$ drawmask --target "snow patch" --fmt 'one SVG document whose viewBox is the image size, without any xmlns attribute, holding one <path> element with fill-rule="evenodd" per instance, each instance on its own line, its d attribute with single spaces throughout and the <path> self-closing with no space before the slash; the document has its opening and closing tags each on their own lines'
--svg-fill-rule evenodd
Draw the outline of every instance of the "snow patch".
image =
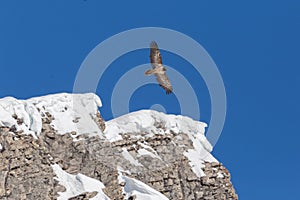
<svg viewBox="0 0 300 200">
<path fill-rule="evenodd" d="M 0 100 L 0 126 L 9 127 L 9 128 L 14 126 L 15 127 L 17 131 L 23 131 L 25 135 L 26 134 L 30 134 L 35 138 L 37 138 L 37 136 L 40 132 L 42 127 L 41 118 L 39 112 L 36 107 L 33 106 L 33 105 L 26 101 L 18 100 L 12 97 L 6 97 L 1 99 Z M 18 120 L 22 120 L 22 123 L 18 122 Z"/>
<path fill-rule="evenodd" d="M 190 162 L 189 163 L 192 168 L 193 172 L 200 178 L 200 177 L 205 176 L 205 174 L 202 169 L 204 167 L 205 167 L 203 163 L 206 161 L 209 162 L 218 162 L 210 153 L 211 149 L 211 145 L 210 144 L 207 140 L 204 135 L 194 134 L 196 135 L 189 135 L 189 137 L 192 141 L 193 143 L 194 149 L 190 149 L 186 152 L 184 152 L 184 155 L 188 158 Z"/>
<path fill-rule="evenodd" d="M 136 156 L 140 157 L 146 155 L 153 157 L 151 158 L 156 158 L 162 160 L 161 158 L 153 148 L 143 143 L 139 142 L 137 143 L 143 147 L 143 149 L 139 149 L 138 151 L 138 155 Z"/>
<path fill-rule="evenodd" d="M 137 161 L 139 160 L 134 159 L 134 157 L 129 153 L 125 147 L 123 147 L 122 150 L 122 154 L 125 159 L 129 161 L 132 165 L 139 166 L 143 166 L 142 164 Z"/>
<path fill-rule="evenodd" d="M 217 178 L 224 178 L 224 176 L 221 172 L 217 172 Z"/>
<path fill-rule="evenodd" d="M 89 177 L 82 174 L 73 175 L 68 173 L 63 170 L 62 170 L 60 166 L 56 164 L 55 163 L 52 167 L 55 173 L 58 178 L 54 178 L 60 182 L 58 183 L 62 185 L 66 188 L 66 192 L 58 192 L 59 195 L 58 200 L 64 200 L 81 194 L 87 192 L 93 192 L 95 191 L 99 193 L 94 197 L 90 199 L 95 200 L 109 200 L 109 199 L 101 189 L 105 188 L 104 184 L 98 180 Z"/>
<path fill-rule="evenodd" d="M 158 127 L 155 125 L 161 123 L 166 129 L 166 133 L 169 133 L 171 131 L 177 134 L 181 132 L 191 134 L 204 134 L 205 130 L 206 124 L 202 122 L 196 121 L 188 117 L 177 115 L 166 114 L 152 110 L 143 110 L 139 111 L 136 111 L 111 120 L 106 123 L 106 129 L 104 132 L 105 137 L 112 142 L 119 140 L 122 140 L 122 133 L 136 133 L 145 132 L 149 134 L 165 134 L 161 127 Z"/>
<path fill-rule="evenodd" d="M 124 194 L 126 195 L 125 198 L 125 199 L 129 199 L 128 198 L 135 195 L 136 196 L 136 200 L 168 200 L 168 198 L 159 192 L 142 182 L 133 178 L 132 178 L 122 175 L 122 172 L 119 172 L 119 174 L 118 179 L 120 184 L 123 183 L 125 183 L 123 190 Z"/>
<path fill-rule="evenodd" d="M 143 149 L 139 149 L 138 152 L 138 157 L 145 156 L 151 156 L 153 158 L 157 158 L 161 160 L 161 158 L 160 157 L 156 155 L 151 152 L 147 151 L 149 150 Z"/>
<path fill-rule="evenodd" d="M 163 134 L 172 132 L 176 134 L 185 133 L 187 134 L 189 138 L 193 143 L 193 149 L 188 150 L 183 154 L 189 159 L 189 163 L 193 171 L 199 178 L 205 175 L 202 169 L 204 166 L 203 164 L 205 161 L 210 162 L 218 162 L 210 153 L 212 150 L 212 146 L 206 138 L 204 134 L 205 130 L 207 126 L 205 123 L 193 120 L 191 118 L 179 115 L 167 115 L 163 113 L 151 110 L 140 110 L 142 111 L 133 112 L 128 114 L 106 122 L 106 129 L 104 132 L 105 137 L 112 142 L 122 139 L 122 134 L 129 133 L 148 133 L 143 137 L 150 137 L 155 134 Z M 138 149 L 138 156 L 147 155 L 161 159 L 154 150 L 150 147 L 144 144 L 142 146 L 145 149 Z M 177 139 L 182 139 L 180 135 L 178 135 Z"/>
<path fill-rule="evenodd" d="M 0 99 L 0 126 L 10 127 L 14 126 L 19 131 L 23 131 L 24 134 L 30 134 L 37 138 L 41 131 L 42 127 L 42 118 L 46 116 L 47 113 L 51 114 L 54 119 L 52 120 L 51 125 L 59 134 L 63 134 L 74 131 L 79 135 L 88 133 L 91 135 L 96 135 L 102 133 L 94 120 L 98 111 L 98 107 L 102 106 L 100 98 L 96 95 L 91 93 L 83 94 L 72 94 L 63 93 L 57 94 L 33 98 L 26 100 L 18 100 L 12 97 L 8 97 Z"/>
</svg>

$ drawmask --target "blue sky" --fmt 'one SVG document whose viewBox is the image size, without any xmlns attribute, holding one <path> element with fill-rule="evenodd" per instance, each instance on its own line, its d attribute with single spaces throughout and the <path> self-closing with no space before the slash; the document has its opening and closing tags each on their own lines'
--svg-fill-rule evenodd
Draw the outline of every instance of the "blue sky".
<svg viewBox="0 0 300 200">
<path fill-rule="evenodd" d="M 62 2 L 58 0 L 44 1 L 37 0 L 19 1 L 10 0 L 0 2 L 0 97 L 11 96 L 18 98 L 26 98 L 60 92 L 72 92 L 75 76 L 81 64 L 90 51 L 101 42 L 113 35 L 129 29 L 150 26 L 174 29 L 189 36 L 201 44 L 217 64 L 226 88 L 227 100 L 227 115 L 223 131 L 213 153 L 232 173 L 232 180 L 241 200 L 263 199 L 299 199 L 300 176 L 299 143 L 300 105 L 299 53 L 300 39 L 300 3 L 296 1 L 258 1 L 244 2 L 233 0 L 224 2 L 198 1 L 175 3 L 175 1 L 154 1 L 148 2 L 134 1 L 102 3 L 95 0 L 66 0 Z M 121 75 L 134 66 L 148 62 L 148 50 L 144 49 L 126 54 L 115 61 L 105 73 L 98 86 L 106 90 L 97 90 L 103 101 L 102 115 L 107 119 L 111 118 L 111 109 L 107 106 L 113 86 Z M 162 52 L 164 61 L 178 70 L 189 79 L 197 93 L 201 106 L 201 120 L 208 122 L 210 117 L 210 102 L 207 89 L 201 77 L 195 74 L 187 62 L 169 52 Z M 130 99 L 130 110 L 146 108 L 155 103 L 164 104 L 170 113 L 178 113 L 178 103 L 174 95 L 167 96 L 155 85 L 147 85 L 138 89 Z M 153 97 L 144 98 L 149 92 L 153 92 Z"/>
</svg>

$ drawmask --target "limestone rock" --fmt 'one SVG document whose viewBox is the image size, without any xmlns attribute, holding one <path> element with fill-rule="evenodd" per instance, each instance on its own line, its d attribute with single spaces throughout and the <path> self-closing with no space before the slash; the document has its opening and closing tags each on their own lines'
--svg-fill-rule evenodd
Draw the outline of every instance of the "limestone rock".
<svg viewBox="0 0 300 200">
<path fill-rule="evenodd" d="M 192 132 L 188 133 L 192 128 L 193 122 L 188 121 L 189 129 L 177 129 L 168 128 L 168 122 L 173 128 L 172 121 L 166 121 L 151 115 L 163 115 L 152 112 L 148 113 L 142 118 L 147 118 L 149 113 L 149 121 L 155 120 L 146 130 L 145 125 L 134 121 L 132 122 L 138 129 L 115 129 L 122 132 L 112 132 L 116 137 L 112 139 L 107 139 L 112 135 L 105 135 L 115 128 L 115 122 L 109 124 L 104 121 L 98 111 L 93 119 L 103 134 L 93 135 L 83 134 L 72 131 L 63 134 L 56 130 L 52 123 L 54 118 L 50 112 L 43 113 L 41 132 L 36 139 L 34 134 L 25 134 L 16 128 L 5 126 L 0 126 L 0 199 L 50 199 L 55 199 L 68 190 L 57 179 L 58 175 L 54 171 L 52 166 L 57 164 L 67 173 L 72 175 L 81 174 L 99 181 L 104 184 L 103 192 L 111 199 L 139 199 L 137 195 L 123 194 L 127 182 L 120 182 L 120 174 L 143 182 L 169 199 L 183 200 L 196 199 L 213 199 L 217 200 L 226 199 L 239 199 L 230 180 L 231 176 L 227 169 L 215 159 L 208 160 L 202 159 L 200 164 L 202 176 L 192 167 L 192 162 L 187 153 L 194 149 L 194 144 L 197 133 Z M 81 192 L 68 198 L 74 200 L 90 199 L 98 195 L 97 191 Z M 209 145 L 205 145 L 205 137 L 198 134 L 200 143 L 203 147 L 203 151 L 209 154 Z M 11 117 L 18 125 L 25 123 L 23 118 L 17 115 Z M 196 132 L 203 130 L 195 127 Z M 134 116 L 126 118 L 134 120 Z M 182 119 L 176 119 L 178 124 Z"/>
</svg>

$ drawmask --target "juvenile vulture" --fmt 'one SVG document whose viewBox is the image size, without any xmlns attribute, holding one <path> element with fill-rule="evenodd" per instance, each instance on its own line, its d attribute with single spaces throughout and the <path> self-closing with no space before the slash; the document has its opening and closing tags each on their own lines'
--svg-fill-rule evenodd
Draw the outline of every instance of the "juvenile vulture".
<svg viewBox="0 0 300 200">
<path fill-rule="evenodd" d="M 158 83 L 166 92 L 166 94 L 168 94 L 172 93 L 172 86 L 166 74 L 166 69 L 162 64 L 162 59 L 157 43 L 154 41 L 153 40 L 150 44 L 150 60 L 152 67 L 152 69 L 147 70 L 145 73 L 145 75 L 149 75 L 147 76 L 154 74 Z"/>
</svg>

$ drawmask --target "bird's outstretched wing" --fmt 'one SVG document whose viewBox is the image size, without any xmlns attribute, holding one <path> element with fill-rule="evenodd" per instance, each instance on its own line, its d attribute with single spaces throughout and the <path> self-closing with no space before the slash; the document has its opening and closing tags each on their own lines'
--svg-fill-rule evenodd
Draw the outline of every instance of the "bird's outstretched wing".
<svg viewBox="0 0 300 200">
<path fill-rule="evenodd" d="M 173 93 L 172 92 L 173 89 L 171 84 L 166 74 L 166 73 L 162 74 L 154 74 L 156 77 L 156 79 L 159 84 L 159 86 L 160 86 L 166 91 L 166 95 L 167 94 Z"/>
<path fill-rule="evenodd" d="M 150 61 L 153 69 L 148 70 L 144 73 L 147 75 L 149 75 L 154 74 L 158 83 L 166 92 L 166 94 L 168 94 L 172 93 L 172 86 L 166 74 L 166 70 L 163 66 L 162 63 L 162 59 L 157 43 L 154 41 L 153 40 L 150 44 Z"/>
<path fill-rule="evenodd" d="M 152 65 L 153 69 L 154 68 L 161 66 L 162 66 L 162 59 L 157 43 L 154 41 L 153 40 L 150 44 L 150 61 Z"/>
</svg>

